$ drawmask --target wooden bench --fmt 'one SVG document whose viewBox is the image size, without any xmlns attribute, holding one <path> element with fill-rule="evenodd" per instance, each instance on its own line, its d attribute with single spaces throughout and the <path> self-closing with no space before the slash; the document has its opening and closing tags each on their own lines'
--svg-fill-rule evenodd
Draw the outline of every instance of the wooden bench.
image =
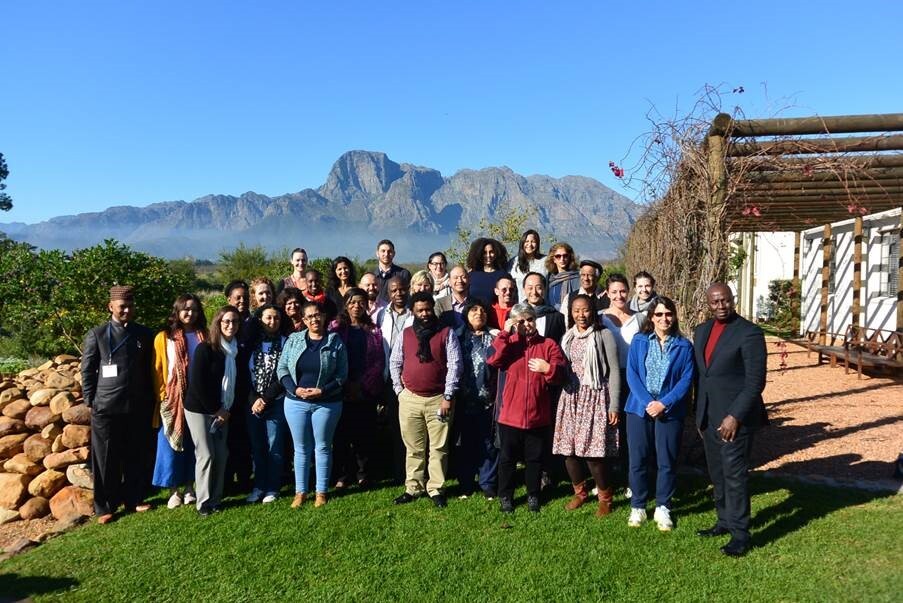
<svg viewBox="0 0 903 603">
<path fill-rule="evenodd" d="M 863 367 L 874 368 L 884 371 L 894 371 L 903 369 L 903 332 L 877 329 L 868 329 L 851 325 L 846 331 L 844 338 L 844 358 L 845 372 L 849 372 L 850 363 L 857 365 L 857 377 L 861 379 Z"/>
<path fill-rule="evenodd" d="M 835 367 L 839 358 L 844 356 L 846 352 L 845 339 L 845 335 L 834 333 L 824 333 L 825 344 L 820 343 L 822 334 L 818 331 L 807 331 L 804 344 L 807 349 L 807 358 L 811 356 L 812 351 L 818 352 L 818 365 L 823 364 L 825 356 L 829 359 L 830 366 Z"/>
</svg>

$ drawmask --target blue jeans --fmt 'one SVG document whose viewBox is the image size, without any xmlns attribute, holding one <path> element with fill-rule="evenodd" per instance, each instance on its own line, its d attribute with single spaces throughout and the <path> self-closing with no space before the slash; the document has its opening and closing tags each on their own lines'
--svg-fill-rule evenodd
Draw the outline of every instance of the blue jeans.
<svg viewBox="0 0 903 603">
<path fill-rule="evenodd" d="M 268 404 L 266 409 L 259 415 L 252 414 L 248 405 L 247 424 L 253 462 L 253 487 L 266 493 L 278 493 L 280 489 L 284 462 L 284 452 L 286 429 L 283 400 L 279 399 Z"/>
<path fill-rule="evenodd" d="M 648 496 L 648 487 L 647 470 L 650 458 L 654 453 L 657 459 L 658 471 L 656 485 L 656 505 L 671 508 L 671 500 L 675 491 L 677 462 L 683 428 L 683 417 L 663 417 L 655 420 L 647 414 L 642 417 L 627 412 L 627 436 L 629 451 L 629 483 L 632 493 L 631 508 L 645 508 Z"/>
<path fill-rule="evenodd" d="M 296 493 L 307 493 L 311 461 L 315 456 L 316 474 L 316 493 L 327 493 L 332 461 L 332 444 L 334 435 L 342 410 L 342 401 L 322 402 L 297 400 L 286 397 L 284 404 L 284 412 L 294 444 L 294 464 Z"/>
</svg>

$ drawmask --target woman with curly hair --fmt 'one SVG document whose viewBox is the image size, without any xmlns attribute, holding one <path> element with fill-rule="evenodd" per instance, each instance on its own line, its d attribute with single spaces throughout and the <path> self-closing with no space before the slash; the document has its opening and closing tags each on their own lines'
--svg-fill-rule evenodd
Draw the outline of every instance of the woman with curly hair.
<svg viewBox="0 0 903 603">
<path fill-rule="evenodd" d="M 466 262 L 466 267 L 469 273 L 469 296 L 480 299 L 491 304 L 494 299 L 494 291 L 497 281 L 504 276 L 510 276 L 507 271 L 508 255 L 505 246 L 499 241 L 489 238 L 478 238 L 471 245 Z"/>
<path fill-rule="evenodd" d="M 352 288 L 357 286 L 357 279 L 356 270 L 352 261 L 348 258 L 344 256 L 338 256 L 333 261 L 330 268 L 326 289 L 326 294 L 329 299 L 333 301 L 337 309 L 342 308 L 345 294 Z"/>
<path fill-rule="evenodd" d="M 571 293 L 579 291 L 580 283 L 577 260 L 574 250 L 568 243 L 558 242 L 551 247 L 545 262 L 548 275 L 548 286 L 547 303 L 560 310 L 564 299 Z"/>
<path fill-rule="evenodd" d="M 540 251 L 540 236 L 536 230 L 528 229 L 522 235 L 519 243 L 517 255 L 510 260 L 508 267 L 509 272 L 514 280 L 518 291 L 518 301 L 525 301 L 524 280 L 526 275 L 532 272 L 546 276 L 545 257 Z"/>
<path fill-rule="evenodd" d="M 167 322 L 167 328 L 157 334 L 154 341 L 154 375 L 155 393 L 158 405 L 154 413 L 154 427 L 159 427 L 152 485 L 170 489 L 171 493 L 167 505 L 170 509 L 195 502 L 196 498 L 193 490 L 195 459 L 194 449 L 185 418 L 184 401 L 188 386 L 189 369 L 198 345 L 207 339 L 207 322 L 200 299 L 195 294 L 183 294 L 176 299 Z"/>
</svg>

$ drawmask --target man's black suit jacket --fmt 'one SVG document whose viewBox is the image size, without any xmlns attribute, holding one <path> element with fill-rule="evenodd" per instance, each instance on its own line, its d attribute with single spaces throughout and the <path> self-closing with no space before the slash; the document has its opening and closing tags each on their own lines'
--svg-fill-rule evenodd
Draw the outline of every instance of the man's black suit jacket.
<svg viewBox="0 0 903 603">
<path fill-rule="evenodd" d="M 153 407 L 153 334 L 150 329 L 135 323 L 129 323 L 125 329 L 129 339 L 112 355 L 112 361 L 117 367 L 117 377 L 102 377 L 102 366 L 109 363 L 110 358 L 109 323 L 105 323 L 90 330 L 84 340 L 82 363 L 82 385 L 84 400 L 94 413 L 107 414 L 145 413 L 150 417 Z"/>
<path fill-rule="evenodd" d="M 743 426 L 754 429 L 767 420 L 762 394 L 765 386 L 767 355 L 763 332 L 760 328 L 735 313 L 729 320 L 712 353 L 710 366 L 706 366 L 704 354 L 714 322 L 714 318 L 697 327 L 694 338 L 695 357 L 698 370 L 696 420 L 698 428 L 710 426 L 717 429 L 726 415 L 732 415 Z"/>
</svg>

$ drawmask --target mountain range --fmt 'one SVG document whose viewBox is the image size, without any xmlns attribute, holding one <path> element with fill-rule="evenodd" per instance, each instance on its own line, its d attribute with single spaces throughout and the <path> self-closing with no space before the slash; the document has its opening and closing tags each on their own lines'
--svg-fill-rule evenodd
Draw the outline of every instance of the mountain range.
<svg viewBox="0 0 903 603">
<path fill-rule="evenodd" d="M 419 262 L 431 252 L 448 248 L 458 228 L 473 229 L 482 219 L 491 222 L 502 218 L 509 210 L 526 211 L 536 217 L 527 224 L 546 236 L 570 242 L 581 256 L 605 259 L 614 257 L 643 208 L 592 178 L 577 176 L 557 178 L 541 175 L 522 176 L 505 167 L 460 170 L 446 179 L 438 170 L 390 160 L 383 152 L 349 151 L 334 163 L 322 187 L 271 197 L 249 192 L 238 196 L 208 195 L 190 202 L 178 201 L 156 203 L 145 207 L 115 206 L 103 211 L 56 217 L 36 224 L 0 223 L 0 229 L 11 238 L 45 248 L 74 249 L 93 245 L 112 237 L 137 249 L 166 257 L 218 258 L 219 252 L 244 244 L 261 245 L 272 250 L 303 246 L 314 257 L 342 255 L 372 257 L 378 239 L 393 238 L 400 262 Z M 554 241 L 543 240 L 544 250 Z"/>
</svg>

